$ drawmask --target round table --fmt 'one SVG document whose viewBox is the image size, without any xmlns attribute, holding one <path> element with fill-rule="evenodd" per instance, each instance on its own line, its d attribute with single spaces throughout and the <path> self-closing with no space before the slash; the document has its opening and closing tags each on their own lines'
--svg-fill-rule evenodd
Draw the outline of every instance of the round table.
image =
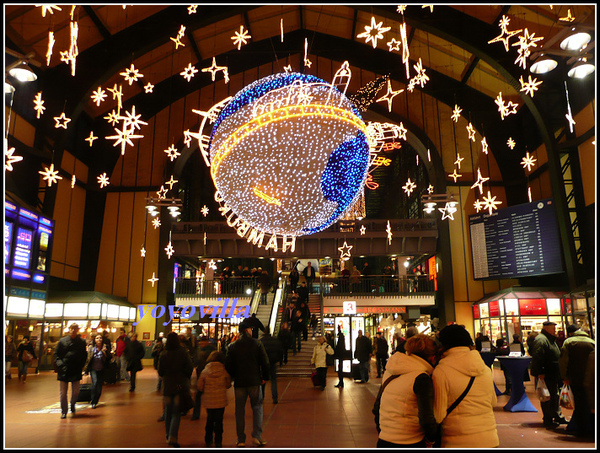
<svg viewBox="0 0 600 453">
<path fill-rule="evenodd" d="M 492 368 L 492 377 L 493 375 L 493 369 L 492 367 L 494 362 L 496 358 L 495 354 L 491 352 L 480 352 L 480 354 L 484 362 L 488 367 Z M 494 381 L 494 387 L 496 395 L 502 395 L 503 393 L 499 390 Z"/>
<path fill-rule="evenodd" d="M 523 379 L 525 371 L 528 367 L 532 357 L 517 357 L 503 356 L 497 358 L 500 362 L 509 372 L 512 384 L 511 396 L 508 402 L 503 408 L 505 411 L 516 412 L 537 412 L 537 410 L 530 401 L 525 392 L 525 388 Z"/>
</svg>

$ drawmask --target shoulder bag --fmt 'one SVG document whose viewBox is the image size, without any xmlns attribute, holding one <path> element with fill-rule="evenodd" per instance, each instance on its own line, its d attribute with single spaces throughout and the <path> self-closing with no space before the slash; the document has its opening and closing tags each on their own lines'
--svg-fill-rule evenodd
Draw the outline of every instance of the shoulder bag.
<svg viewBox="0 0 600 453">
<path fill-rule="evenodd" d="M 472 376 L 466 388 L 460 396 L 454 402 L 447 410 L 446 417 L 456 408 L 465 397 L 468 393 L 474 381 L 475 377 L 476 376 Z M 442 433 L 441 428 L 442 426 L 440 422 L 437 432 L 436 439 L 433 445 L 434 448 L 441 448 L 441 441 Z"/>
<path fill-rule="evenodd" d="M 399 377 L 401 375 L 392 375 L 382 384 L 379 391 L 373 406 L 372 413 L 373 413 L 377 431 L 379 434 L 381 430 L 379 422 L 380 408 L 382 394 L 386 386 L 393 380 Z"/>
<path fill-rule="evenodd" d="M 25 350 L 23 350 L 22 354 L 22 358 L 21 360 L 26 363 L 30 362 L 33 360 L 33 356 L 29 351 Z"/>
</svg>

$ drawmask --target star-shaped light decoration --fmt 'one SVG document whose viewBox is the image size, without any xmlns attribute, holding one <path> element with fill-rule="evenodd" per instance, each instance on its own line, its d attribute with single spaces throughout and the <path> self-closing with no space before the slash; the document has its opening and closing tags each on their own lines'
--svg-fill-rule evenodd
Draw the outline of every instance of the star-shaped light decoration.
<svg viewBox="0 0 600 453">
<path fill-rule="evenodd" d="M 107 95 L 106 91 L 101 88 L 103 87 L 99 86 L 97 90 L 93 92 L 93 93 L 91 97 L 92 101 L 96 103 L 97 106 L 100 106 L 100 103 L 104 101 L 104 99 Z"/>
<path fill-rule="evenodd" d="M 430 195 L 431 194 L 434 192 L 434 186 L 431 184 L 430 183 L 427 189 L 427 191 Z"/>
<path fill-rule="evenodd" d="M 142 245 L 141 251 L 140 249 L 141 257 L 145 257 L 146 255 L 146 251 L 144 247 Z"/>
<path fill-rule="evenodd" d="M 407 6 L 408 5 L 398 5 L 396 11 L 399 13 L 403 15 L 405 10 L 406 10 Z"/>
<path fill-rule="evenodd" d="M 141 114 L 136 115 L 135 106 L 133 104 L 131 111 L 125 111 L 125 116 L 121 115 L 120 114 L 119 119 L 123 120 L 123 128 L 130 128 L 132 132 L 136 129 L 141 129 L 141 125 L 147 125 L 148 123 L 141 120 Z M 142 136 L 135 138 L 144 138 Z"/>
<path fill-rule="evenodd" d="M 186 68 L 179 74 L 189 82 L 191 81 L 191 78 L 195 76 L 195 74 L 199 72 L 190 62 Z"/>
<path fill-rule="evenodd" d="M 106 172 L 101 175 L 98 176 L 97 179 L 100 186 L 100 188 L 104 188 L 106 186 L 110 184 L 109 179 L 107 176 Z"/>
<path fill-rule="evenodd" d="M 476 199 L 473 206 L 476 210 L 477 214 L 478 213 L 483 209 L 484 204 L 481 200 L 477 199 Z"/>
<path fill-rule="evenodd" d="M 461 115 L 462 110 L 459 106 L 455 104 L 454 110 L 453 110 L 451 118 L 454 122 L 458 122 L 459 119 Z"/>
<path fill-rule="evenodd" d="M 222 71 L 227 71 L 227 67 L 223 66 L 217 66 L 215 57 L 213 57 L 212 61 L 212 65 L 209 67 L 201 69 L 202 72 L 210 72 L 212 81 L 215 81 L 216 75 L 217 72 Z"/>
<path fill-rule="evenodd" d="M 55 5 L 35 5 L 36 7 L 40 7 L 41 11 L 42 17 L 45 17 L 47 12 L 51 14 L 55 13 L 54 12 L 53 10 L 62 11 L 62 10 L 59 6 Z"/>
<path fill-rule="evenodd" d="M 365 225 L 361 225 L 360 229 L 360 233 L 361 235 L 365 235 L 366 231 L 366 229 Z"/>
<path fill-rule="evenodd" d="M 46 57 L 47 65 L 48 66 L 50 65 L 51 57 L 53 53 L 53 48 L 55 43 L 54 32 L 49 30 L 48 41 Z"/>
<path fill-rule="evenodd" d="M 238 50 L 240 50 L 242 45 L 245 45 L 251 37 L 248 30 L 244 30 L 244 26 L 242 24 L 240 27 L 240 31 L 238 32 L 236 31 L 234 36 L 230 37 L 234 41 L 233 44 L 237 46 Z"/>
<path fill-rule="evenodd" d="M 523 30 L 521 29 L 513 31 L 508 31 L 508 26 L 511 20 L 506 16 L 504 14 L 499 22 L 499 25 L 501 30 L 501 34 L 488 42 L 490 44 L 496 42 L 503 42 L 506 52 L 510 51 L 509 50 L 509 39 L 514 36 L 520 33 Z"/>
<path fill-rule="evenodd" d="M 443 208 L 438 208 L 438 210 L 442 213 L 442 217 L 441 220 L 445 220 L 446 218 L 450 218 L 450 220 L 454 220 L 453 214 L 457 211 L 455 207 L 452 203 L 446 202 Z"/>
<path fill-rule="evenodd" d="M 484 195 L 483 200 L 483 209 L 487 209 L 488 210 L 490 215 L 492 214 L 493 210 L 497 210 L 496 204 L 497 205 L 502 204 L 502 202 L 500 201 L 496 201 L 496 196 L 492 197 L 490 192 L 488 189 L 488 194 L 487 199 Z"/>
<path fill-rule="evenodd" d="M 308 58 L 308 40 L 309 39 L 305 38 L 304 49 L 304 66 L 310 68 L 312 64 L 312 63 Z"/>
<path fill-rule="evenodd" d="M 417 75 L 411 79 L 410 83 L 414 85 L 418 84 L 423 88 L 424 86 L 430 78 L 425 74 L 425 70 L 423 67 L 421 58 L 419 58 L 419 61 L 413 66 L 415 70 L 417 73 Z"/>
<path fill-rule="evenodd" d="M 207 216 L 209 212 L 209 208 L 205 205 L 204 205 L 201 210 L 202 215 L 205 217 Z"/>
<path fill-rule="evenodd" d="M 170 40 L 174 41 L 174 42 L 176 46 L 175 50 L 177 50 L 179 46 L 180 46 L 184 47 L 186 45 L 181 42 L 181 37 L 182 39 L 185 35 L 185 31 L 186 27 L 183 25 L 181 25 L 178 34 L 176 38 L 170 37 Z"/>
<path fill-rule="evenodd" d="M 393 235 L 392 233 L 391 226 L 389 220 L 387 222 L 386 230 L 388 242 L 388 245 L 391 245 Z"/>
<path fill-rule="evenodd" d="M 164 249 L 166 252 L 168 259 L 172 259 L 171 258 L 175 251 L 172 245 L 171 241 L 170 240 L 166 248 Z"/>
<path fill-rule="evenodd" d="M 117 99 L 118 101 L 118 105 L 117 107 L 119 113 L 122 107 L 122 97 L 123 95 L 122 90 L 122 86 L 120 85 L 117 86 L 116 82 L 113 87 L 114 88 L 108 88 L 107 90 L 111 92 L 113 95 L 113 100 Z"/>
<path fill-rule="evenodd" d="M 403 186 L 402 187 L 408 197 L 416 187 L 416 185 L 414 182 L 413 183 L 409 177 L 405 185 Z"/>
<path fill-rule="evenodd" d="M 165 188 L 164 185 L 161 185 L 161 188 L 156 192 L 158 196 L 159 200 L 161 200 L 166 199 L 166 195 L 168 191 L 169 190 Z"/>
<path fill-rule="evenodd" d="M 571 11 L 572 10 L 568 9 L 568 12 L 566 17 L 563 17 L 558 19 L 559 21 L 568 22 L 572 22 L 576 19 L 574 18 L 576 17 L 572 16 Z"/>
<path fill-rule="evenodd" d="M 526 155 L 522 160 L 520 164 L 524 167 L 522 168 L 527 168 L 528 171 L 531 171 L 531 167 L 535 166 L 535 162 L 538 160 L 531 156 L 527 150 Z"/>
<path fill-rule="evenodd" d="M 572 114 L 570 110 L 570 105 L 568 110 L 568 112 L 565 116 L 569 124 L 570 132 L 573 133 L 574 129 L 574 125 L 576 125 L 576 123 L 572 116 Z"/>
<path fill-rule="evenodd" d="M 482 148 L 482 152 L 487 155 L 488 154 L 489 146 L 487 143 L 486 137 L 483 137 L 481 141 Z"/>
<path fill-rule="evenodd" d="M 483 186 L 482 188 L 483 183 L 490 179 L 489 177 L 482 177 L 481 173 L 480 168 L 478 168 L 477 172 L 478 178 L 477 176 L 477 180 L 471 187 L 472 189 L 476 187 L 478 187 L 481 196 L 483 193 Z"/>
<path fill-rule="evenodd" d="M 46 108 L 46 107 L 43 106 L 44 102 L 44 100 L 42 100 L 42 92 L 38 92 L 35 97 L 34 100 L 34 109 L 37 113 L 36 118 L 40 118 Z"/>
<path fill-rule="evenodd" d="M 62 128 L 67 129 L 67 125 L 71 120 L 72 119 L 66 117 L 64 112 L 63 111 L 59 117 L 54 117 L 55 122 L 55 128 Z"/>
<path fill-rule="evenodd" d="M 118 135 L 110 136 L 106 136 L 105 139 L 114 139 L 115 143 L 112 145 L 115 147 L 120 144 L 121 146 L 121 154 L 124 155 L 125 153 L 125 148 L 128 143 L 131 147 L 135 146 L 131 139 L 142 138 L 144 137 L 141 135 L 137 135 L 133 134 L 133 128 L 129 129 L 125 128 L 121 130 L 114 128 Z"/>
<path fill-rule="evenodd" d="M 430 4 L 426 5 L 422 5 L 422 9 L 429 7 L 430 8 L 430 12 L 432 13 L 434 8 L 434 5 L 433 4 Z"/>
<path fill-rule="evenodd" d="M 400 35 L 402 46 L 402 61 L 405 66 L 407 80 L 410 76 L 410 59 L 409 61 L 410 53 L 409 46 L 406 28 L 406 22 L 403 22 L 400 26 Z"/>
<path fill-rule="evenodd" d="M 515 148 L 516 144 L 512 137 L 509 137 L 507 144 L 511 150 Z"/>
<path fill-rule="evenodd" d="M 447 175 L 455 180 L 454 181 L 456 184 L 457 179 L 463 176 L 461 174 L 457 174 L 457 169 L 455 168 L 452 174 Z"/>
<path fill-rule="evenodd" d="M 395 40 L 395 38 L 392 38 L 392 40 L 386 43 L 389 49 L 389 52 L 395 51 L 399 51 L 402 43 L 403 42 Z"/>
<path fill-rule="evenodd" d="M 464 158 L 461 158 L 459 153 L 457 153 L 457 160 L 453 163 L 458 166 L 458 169 L 462 168 L 461 167 L 461 163 Z"/>
<path fill-rule="evenodd" d="M 76 175 L 73 174 L 71 180 L 71 188 L 74 188 L 76 183 Z"/>
<path fill-rule="evenodd" d="M 58 175 L 59 171 L 58 170 L 54 171 L 54 164 L 52 163 L 50 167 L 45 167 L 45 171 L 39 171 L 38 173 L 42 175 L 44 180 L 48 181 L 48 187 L 51 187 L 53 183 L 57 183 L 59 179 L 63 179 L 62 176 Z"/>
<path fill-rule="evenodd" d="M 173 175 L 171 175 L 170 180 L 166 182 L 165 181 L 165 185 L 169 185 L 169 188 L 172 189 L 172 187 L 176 182 L 177 184 L 178 180 L 174 180 L 173 177 Z"/>
<path fill-rule="evenodd" d="M 470 121 L 468 125 L 466 128 L 468 133 L 469 139 L 475 142 L 476 138 L 475 137 L 476 132 L 471 122 Z"/>
<path fill-rule="evenodd" d="M 144 86 L 144 90 L 146 94 L 154 92 L 153 91 L 154 85 L 153 85 L 149 82 Z"/>
<path fill-rule="evenodd" d="M 288 65 L 283 68 L 285 73 L 287 73 L 285 74 L 291 73 L 293 72 L 292 65 L 290 64 Z"/>
<path fill-rule="evenodd" d="M 10 147 L 12 148 L 8 149 L 5 141 L 5 170 L 8 171 L 13 171 L 13 167 L 12 164 L 23 160 L 23 156 L 14 155 L 15 149 L 15 147 Z"/>
<path fill-rule="evenodd" d="M 383 39 L 383 33 L 388 32 L 392 27 L 382 27 L 383 21 L 376 23 L 375 17 L 371 16 L 371 26 L 365 26 L 365 31 L 355 37 L 360 38 L 366 38 L 365 44 L 371 42 L 374 49 L 377 47 L 377 39 Z"/>
<path fill-rule="evenodd" d="M 124 77 L 126 82 L 127 81 L 128 82 L 130 86 L 134 83 L 132 82 L 139 80 L 137 79 L 142 77 L 144 76 L 138 72 L 140 71 L 135 68 L 133 62 L 130 67 L 131 68 L 126 68 L 124 72 L 118 74 L 125 76 Z"/>
<path fill-rule="evenodd" d="M 519 79 L 521 86 L 520 92 L 524 92 L 533 98 L 534 94 L 534 92 L 538 90 L 538 88 L 536 88 L 544 82 L 541 81 L 537 82 L 537 79 L 532 79 L 531 75 L 528 76 L 528 82 L 524 82 L 523 78 L 522 74 Z"/>
<path fill-rule="evenodd" d="M 524 69 L 526 69 L 526 60 L 530 55 L 531 53 L 529 49 L 531 47 L 537 47 L 536 42 L 545 39 L 541 37 L 536 38 L 534 33 L 530 35 L 528 29 L 526 28 L 523 33 L 523 35 L 519 37 L 519 41 L 511 46 L 519 46 L 518 51 L 518 56 L 514 63 L 520 65 Z"/>
<path fill-rule="evenodd" d="M 392 91 L 391 81 L 389 78 L 387 81 L 387 93 L 383 96 L 380 98 L 376 100 L 376 102 L 383 101 L 387 101 L 388 103 L 388 109 L 390 113 L 392 110 L 392 102 L 394 97 L 399 94 L 405 91 L 403 90 L 405 89 L 401 89 L 397 91 Z"/>
<path fill-rule="evenodd" d="M 152 220 L 152 224 L 154 228 L 155 229 L 159 228 L 161 225 L 160 219 L 157 217 Z"/>
<path fill-rule="evenodd" d="M 194 14 L 198 11 L 197 10 L 198 5 L 189 5 L 187 9 L 189 15 Z"/>
<path fill-rule="evenodd" d="M 352 246 L 348 246 L 347 242 L 345 240 L 343 246 L 338 248 L 341 254 L 339 258 L 343 260 L 347 260 L 351 257 L 350 250 L 354 247 Z"/>
<path fill-rule="evenodd" d="M 155 272 L 153 272 L 152 277 L 152 278 L 147 280 L 150 282 L 151 282 L 152 286 L 153 288 L 155 284 L 158 280 L 159 282 L 159 279 L 155 277 Z"/>
<path fill-rule="evenodd" d="M 516 114 L 517 110 L 518 104 L 514 104 L 511 100 L 506 105 L 502 96 L 502 92 L 500 92 L 495 101 L 495 102 L 498 107 L 499 112 L 503 121 L 506 116 L 512 114 Z"/>
<path fill-rule="evenodd" d="M 107 122 L 113 126 L 114 126 L 120 121 L 119 116 L 119 114 L 113 110 L 110 112 L 109 112 L 107 116 L 103 117 L 103 118 L 107 120 Z"/>
<path fill-rule="evenodd" d="M 167 155 L 172 163 L 177 157 L 181 155 L 181 153 L 179 153 L 175 147 L 175 145 L 174 144 L 164 151 Z"/>
</svg>

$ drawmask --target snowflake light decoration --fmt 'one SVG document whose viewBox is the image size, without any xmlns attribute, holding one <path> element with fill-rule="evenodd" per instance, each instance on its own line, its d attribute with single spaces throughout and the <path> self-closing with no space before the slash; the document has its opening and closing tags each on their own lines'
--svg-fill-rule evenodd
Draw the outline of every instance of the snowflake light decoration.
<svg viewBox="0 0 600 453">
<path fill-rule="evenodd" d="M 519 34 L 523 30 L 521 29 L 513 31 L 508 31 L 508 26 L 511 20 L 506 16 L 504 14 L 499 22 L 499 25 L 501 30 L 501 34 L 488 42 L 490 44 L 496 42 L 503 42 L 506 52 L 510 51 L 509 50 L 509 39 L 514 36 Z"/>
<path fill-rule="evenodd" d="M 161 222 L 159 218 L 155 218 L 152 220 L 152 224 L 155 230 L 161 226 Z"/>
<path fill-rule="evenodd" d="M 522 160 L 521 163 L 522 167 L 527 169 L 529 172 L 534 165 L 535 167 L 535 162 L 538 160 L 531 156 L 527 150 L 526 155 Z"/>
<path fill-rule="evenodd" d="M 102 87 L 97 87 L 99 88 L 95 91 L 94 91 L 91 97 L 92 101 L 96 103 L 97 106 L 100 106 L 100 103 L 104 101 L 104 99 L 107 95 L 105 90 L 102 89 Z"/>
<path fill-rule="evenodd" d="M 482 177 L 480 169 L 478 168 L 477 172 L 478 178 L 477 176 L 477 180 L 471 187 L 472 189 L 476 187 L 478 187 L 481 196 L 483 193 L 483 183 L 489 180 L 491 178 L 487 177 Z"/>
<path fill-rule="evenodd" d="M 120 120 L 123 120 L 123 127 L 131 129 L 132 132 L 136 129 L 141 129 L 141 125 L 147 125 L 148 123 L 141 120 L 141 114 L 136 115 L 135 106 L 133 104 L 131 112 L 125 110 L 125 116 L 121 115 L 119 117 Z M 142 136 L 135 138 L 144 138 Z"/>
<path fill-rule="evenodd" d="M 348 260 L 351 256 L 350 251 L 353 247 L 354 246 L 349 246 L 345 240 L 343 246 L 338 248 L 341 254 L 340 259 L 344 260 Z"/>
<path fill-rule="evenodd" d="M 524 92 L 533 98 L 534 94 L 534 92 L 538 90 L 538 88 L 536 88 L 544 82 L 541 81 L 537 82 L 537 79 L 532 79 L 531 75 L 528 76 L 528 82 L 523 81 L 523 76 L 521 75 L 519 80 L 521 85 L 521 90 L 519 91 Z"/>
<path fill-rule="evenodd" d="M 402 187 L 408 197 L 416 187 L 416 185 L 414 182 L 413 183 L 409 177 L 405 185 L 403 186 Z"/>
<path fill-rule="evenodd" d="M 216 74 L 217 72 L 222 71 L 226 74 L 228 68 L 224 66 L 217 66 L 215 57 L 213 57 L 212 61 L 212 65 L 209 67 L 201 69 L 202 72 L 210 72 L 211 74 L 211 80 L 215 82 Z M 228 77 L 225 78 L 228 79 Z"/>
<path fill-rule="evenodd" d="M 490 192 L 488 189 L 487 196 L 488 197 L 483 197 L 483 209 L 487 209 L 488 210 L 490 215 L 492 214 L 493 210 L 497 210 L 497 206 L 495 206 L 503 203 L 500 201 L 496 201 L 496 196 L 492 197 Z"/>
<path fill-rule="evenodd" d="M 155 283 L 160 280 L 157 277 L 156 279 L 155 272 L 153 272 L 152 277 L 152 278 L 148 279 L 149 283 L 150 281 L 152 285 L 152 287 L 154 287 Z"/>
<path fill-rule="evenodd" d="M 515 148 L 516 144 L 512 137 L 509 137 L 507 144 L 511 150 Z"/>
<path fill-rule="evenodd" d="M 67 125 L 71 120 L 72 119 L 66 117 L 64 112 L 63 111 L 59 117 L 54 117 L 55 122 L 55 128 L 62 128 L 67 129 Z"/>
<path fill-rule="evenodd" d="M 248 31 L 249 30 L 244 30 L 244 26 L 242 24 L 240 27 L 240 31 L 235 33 L 231 38 L 234 42 L 232 43 L 237 46 L 238 50 L 240 50 L 242 45 L 246 45 L 251 36 Z"/>
<path fill-rule="evenodd" d="M 110 112 L 109 112 L 107 116 L 103 117 L 103 118 L 107 120 L 107 122 L 113 126 L 115 126 L 119 121 L 119 114 L 113 110 Z"/>
<path fill-rule="evenodd" d="M 459 106 L 455 104 L 454 110 L 453 110 L 451 118 L 454 122 L 458 122 L 459 119 L 461 115 L 462 110 Z"/>
<path fill-rule="evenodd" d="M 383 96 L 380 98 L 376 100 L 376 102 L 383 101 L 387 101 L 388 103 L 388 109 L 390 113 L 392 110 L 392 106 L 393 98 L 397 95 L 405 91 L 402 89 L 395 91 L 392 90 L 391 81 L 392 80 L 388 79 L 387 84 L 387 93 Z"/>
<path fill-rule="evenodd" d="M 125 69 L 125 71 L 121 73 L 120 73 L 129 84 L 130 86 L 134 83 L 133 82 L 139 80 L 137 79 L 142 77 L 144 76 L 138 72 L 140 71 L 135 68 L 133 62 L 130 67 L 130 68 Z"/>
<path fill-rule="evenodd" d="M 518 104 L 514 104 L 511 100 L 506 105 L 502 96 L 502 92 L 500 92 L 495 101 L 495 102 L 498 107 L 499 112 L 503 121 L 506 116 L 512 114 L 516 114 L 517 110 Z"/>
<path fill-rule="evenodd" d="M 103 188 L 110 184 L 109 179 L 107 176 L 106 172 L 101 175 L 98 176 L 97 179 L 101 189 L 102 188 Z"/>
<path fill-rule="evenodd" d="M 172 163 L 177 157 L 181 155 L 181 153 L 179 153 L 175 147 L 175 145 L 174 144 L 164 151 L 167 155 Z"/>
<path fill-rule="evenodd" d="M 46 108 L 46 107 L 43 106 L 44 102 L 44 100 L 42 100 L 42 92 L 38 92 L 35 97 L 34 100 L 34 109 L 37 113 L 36 118 L 40 118 Z"/>
<path fill-rule="evenodd" d="M 54 171 L 54 164 L 52 163 L 50 167 L 45 167 L 45 171 L 39 171 L 38 173 L 42 175 L 44 180 L 48 181 L 48 187 L 51 187 L 53 183 L 58 183 L 59 178 L 60 179 L 64 179 L 62 178 L 63 177 L 58 175 L 59 171 L 58 170 Z"/>
<path fill-rule="evenodd" d="M 377 39 L 383 39 L 383 34 L 389 31 L 392 27 L 382 27 L 383 21 L 376 23 L 375 17 L 371 16 L 371 26 L 365 26 L 365 31 L 355 37 L 360 38 L 366 38 L 365 44 L 371 42 L 374 49 L 377 47 Z"/>
<path fill-rule="evenodd" d="M 128 143 L 131 147 L 135 146 L 131 139 L 143 138 L 143 135 L 135 135 L 133 132 L 133 128 L 129 129 L 124 127 L 123 129 L 119 129 L 115 128 L 117 135 L 109 136 L 104 137 L 110 140 L 115 139 L 114 147 L 121 145 L 121 154 L 124 155 L 126 146 Z"/>
<path fill-rule="evenodd" d="M 94 140 L 98 139 L 98 137 L 94 136 L 93 131 L 91 131 L 90 134 L 91 135 L 84 140 L 88 141 L 90 147 L 92 147 Z"/>
<path fill-rule="evenodd" d="M 483 209 L 484 204 L 481 200 L 477 199 L 476 199 L 473 205 L 476 210 L 477 214 L 478 213 Z"/>
<path fill-rule="evenodd" d="M 511 46 L 518 46 L 518 57 L 514 62 L 526 70 L 526 59 L 531 55 L 530 47 L 537 47 L 536 42 L 545 39 L 541 37 L 536 38 L 534 33 L 530 35 L 528 30 L 529 29 L 525 28 L 523 35 L 519 37 L 519 41 Z"/>
<path fill-rule="evenodd" d="M 23 160 L 23 156 L 14 155 L 15 150 L 14 146 L 7 150 L 6 141 L 5 144 L 5 170 L 8 171 L 13 171 L 13 167 L 12 164 Z"/>
<path fill-rule="evenodd" d="M 207 216 L 209 212 L 209 208 L 205 205 L 204 205 L 201 210 L 202 215 L 205 217 Z"/>
<path fill-rule="evenodd" d="M 168 259 L 172 259 L 171 258 L 175 251 L 172 245 L 171 241 L 170 240 L 166 248 L 164 249 L 166 252 Z"/>
</svg>

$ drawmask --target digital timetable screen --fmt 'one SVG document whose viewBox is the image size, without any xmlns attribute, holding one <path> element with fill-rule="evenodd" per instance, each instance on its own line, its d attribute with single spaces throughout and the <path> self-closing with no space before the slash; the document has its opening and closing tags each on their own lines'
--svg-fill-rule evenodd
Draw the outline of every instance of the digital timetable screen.
<svg viewBox="0 0 600 453">
<path fill-rule="evenodd" d="M 25 269 L 29 268 L 31 260 L 31 252 L 33 236 L 33 231 L 25 228 L 19 227 L 17 230 L 13 261 L 13 266 Z"/>
<path fill-rule="evenodd" d="M 469 216 L 474 279 L 515 278 L 560 273 L 564 271 L 561 246 L 554 205 L 551 198 L 498 210 L 491 214 L 485 213 Z"/>
</svg>

